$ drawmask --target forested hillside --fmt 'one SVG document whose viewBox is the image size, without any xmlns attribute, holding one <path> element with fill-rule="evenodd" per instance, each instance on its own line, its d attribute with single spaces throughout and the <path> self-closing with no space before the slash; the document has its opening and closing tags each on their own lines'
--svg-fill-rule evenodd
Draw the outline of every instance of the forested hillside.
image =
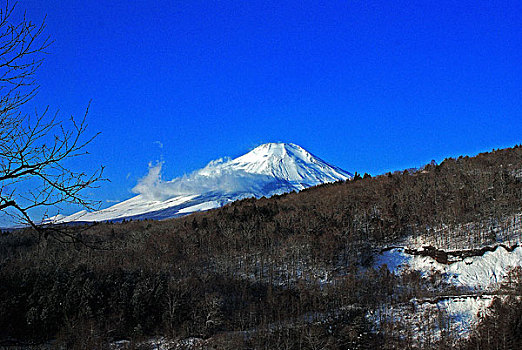
<svg viewBox="0 0 522 350">
<path fill-rule="evenodd" d="M 430 334 L 429 340 L 418 341 L 416 333 L 399 317 L 374 322 L 371 316 L 384 304 L 398 306 L 411 300 L 469 293 L 441 280 L 430 280 L 416 271 L 393 275 L 387 268 L 374 266 L 375 257 L 382 249 L 420 238 L 439 243 L 437 249 L 465 240 L 468 248 L 504 243 L 517 244 L 517 216 L 522 210 L 522 146 L 469 157 L 449 158 L 438 165 L 433 163 L 419 169 L 395 172 L 374 177 L 356 175 L 353 180 L 318 186 L 295 193 L 260 199 L 245 199 L 215 210 L 166 221 L 137 221 L 65 227 L 45 238 L 28 231 L 4 232 L 0 238 L 0 345 L 48 344 L 69 349 L 108 348 L 118 340 L 128 340 L 119 346 L 130 348 L 144 346 L 142 342 L 160 336 L 178 342 L 191 338 L 194 348 L 340 349 L 411 348 L 516 348 L 522 346 L 522 315 L 520 311 L 521 283 L 520 273 L 512 272 L 487 315 L 469 338 L 461 339 L 442 312 L 419 315 L 423 336 Z M 506 315 L 499 323 L 499 314 Z"/>
</svg>

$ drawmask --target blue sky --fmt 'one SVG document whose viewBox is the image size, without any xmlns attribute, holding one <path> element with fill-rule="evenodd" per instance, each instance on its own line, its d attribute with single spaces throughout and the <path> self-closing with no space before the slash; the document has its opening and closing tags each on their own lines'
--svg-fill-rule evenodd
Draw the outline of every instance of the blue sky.
<svg viewBox="0 0 522 350">
<path fill-rule="evenodd" d="M 82 115 L 90 99 L 89 131 L 102 133 L 89 148 L 91 154 L 70 166 L 92 169 L 102 163 L 111 182 L 88 194 L 104 201 L 122 200 L 132 196 L 130 190 L 146 172 L 148 162 L 164 161 L 164 177 L 168 179 L 202 167 L 209 161 L 224 156 L 237 156 L 264 142 L 281 141 L 296 143 L 329 162 L 352 172 L 377 174 L 422 165 L 434 159 L 439 161 L 448 156 L 469 155 L 522 142 L 522 30 L 520 19 L 522 2 L 518 1 L 215 1 L 208 0 L 164 1 L 79 1 L 36 0 L 18 2 L 18 10 L 26 9 L 29 18 L 37 22 L 47 15 L 47 31 L 55 41 L 38 75 L 42 91 L 32 103 L 38 109 L 48 105 L 65 117 Z"/>
</svg>

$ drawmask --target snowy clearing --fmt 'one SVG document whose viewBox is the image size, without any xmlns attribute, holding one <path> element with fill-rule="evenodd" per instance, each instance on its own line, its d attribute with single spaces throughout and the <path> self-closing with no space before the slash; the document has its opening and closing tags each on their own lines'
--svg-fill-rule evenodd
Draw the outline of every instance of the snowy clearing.
<svg viewBox="0 0 522 350">
<path fill-rule="evenodd" d="M 419 271 L 425 276 L 429 276 L 435 272 L 440 272 L 446 278 L 447 282 L 459 287 L 465 287 L 470 289 L 491 290 L 497 289 L 508 273 L 512 268 L 522 265 L 522 247 L 517 247 L 511 252 L 502 246 L 498 246 L 495 250 L 486 252 L 481 256 L 468 257 L 462 260 L 447 264 L 440 263 L 430 256 L 414 255 L 406 253 L 407 248 L 393 248 L 378 255 L 376 259 L 376 267 L 380 267 L 386 264 L 390 271 L 398 274 L 407 269 Z"/>
</svg>

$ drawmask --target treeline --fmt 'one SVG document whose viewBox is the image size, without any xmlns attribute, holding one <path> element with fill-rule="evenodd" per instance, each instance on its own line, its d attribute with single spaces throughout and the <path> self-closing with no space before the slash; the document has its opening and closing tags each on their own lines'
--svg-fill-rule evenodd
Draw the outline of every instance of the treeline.
<svg viewBox="0 0 522 350">
<path fill-rule="evenodd" d="M 520 211 L 522 203 L 522 148 L 515 147 L 471 157 L 447 159 L 439 165 L 430 164 L 418 170 L 399 172 L 324 185 L 302 191 L 260 200 L 246 199 L 219 209 L 166 221 L 141 221 L 65 227 L 67 234 L 56 236 L 67 243 L 50 238 L 39 238 L 29 231 L 4 233 L 0 236 L 0 339 L 4 344 L 25 341 L 39 342 L 55 339 L 65 348 L 102 348 L 116 339 L 143 339 L 156 335 L 166 335 L 174 339 L 197 337 L 219 342 L 218 348 L 277 348 L 300 349 L 317 348 L 322 344 L 328 348 L 391 348 L 412 343 L 401 338 L 401 332 L 373 329 L 364 315 L 384 303 L 396 303 L 441 293 L 449 287 L 422 279 L 419 274 L 411 273 L 397 278 L 385 269 L 372 269 L 372 256 L 380 247 L 411 236 L 435 233 L 450 235 L 452 231 L 435 231 L 442 225 L 457 227 L 468 223 L 499 221 Z M 481 230 L 476 241 L 485 240 Z"/>
<path fill-rule="evenodd" d="M 245 245 L 258 251 L 274 240 L 278 242 L 303 236 L 310 246 L 310 254 L 325 257 L 327 252 L 339 252 L 341 247 L 347 248 L 355 243 L 372 244 L 381 244 L 412 235 L 432 234 L 442 225 L 453 227 L 468 223 L 491 223 L 520 212 L 522 205 L 522 148 L 517 147 L 483 154 L 473 157 L 448 158 L 439 165 L 430 164 L 416 171 L 395 172 L 372 178 L 366 178 L 353 181 L 323 185 L 295 193 L 258 200 L 249 199 L 236 202 L 220 210 L 193 216 L 184 220 L 177 221 L 174 230 L 190 231 L 190 234 L 209 236 L 216 233 L 231 239 L 226 241 L 233 247 L 239 245 L 243 250 Z M 477 241 L 484 241 L 483 230 L 476 230 Z M 439 231 L 440 235 L 453 233 L 450 231 Z M 332 257 L 326 256 L 328 262 Z"/>
</svg>

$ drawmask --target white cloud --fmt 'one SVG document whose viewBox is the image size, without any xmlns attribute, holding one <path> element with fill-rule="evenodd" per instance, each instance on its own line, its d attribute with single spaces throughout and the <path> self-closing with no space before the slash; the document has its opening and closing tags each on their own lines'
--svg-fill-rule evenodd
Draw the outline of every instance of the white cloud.
<svg viewBox="0 0 522 350">
<path fill-rule="evenodd" d="M 154 165 L 151 161 L 148 166 L 149 166 L 148 174 L 139 180 L 135 187 L 132 190 L 134 193 L 141 194 L 151 199 L 155 199 L 156 197 L 160 197 L 161 192 L 161 187 L 163 182 L 161 178 L 161 173 L 163 162 L 158 162 Z"/>
<path fill-rule="evenodd" d="M 219 159 L 209 163 L 206 167 L 191 174 L 182 176 L 169 181 L 162 180 L 162 173 L 163 162 L 149 163 L 149 167 L 148 174 L 139 180 L 137 184 L 132 190 L 135 194 L 140 194 L 149 199 L 154 200 L 165 200 L 176 196 L 187 195 L 202 194 L 212 192 L 225 193 L 244 193 L 257 196 L 265 195 L 274 191 L 274 193 L 283 193 L 287 184 L 277 180 L 267 175 L 248 173 L 244 171 L 230 168 L 226 166 L 230 159 Z M 292 190 L 289 183 L 287 190 Z"/>
</svg>

